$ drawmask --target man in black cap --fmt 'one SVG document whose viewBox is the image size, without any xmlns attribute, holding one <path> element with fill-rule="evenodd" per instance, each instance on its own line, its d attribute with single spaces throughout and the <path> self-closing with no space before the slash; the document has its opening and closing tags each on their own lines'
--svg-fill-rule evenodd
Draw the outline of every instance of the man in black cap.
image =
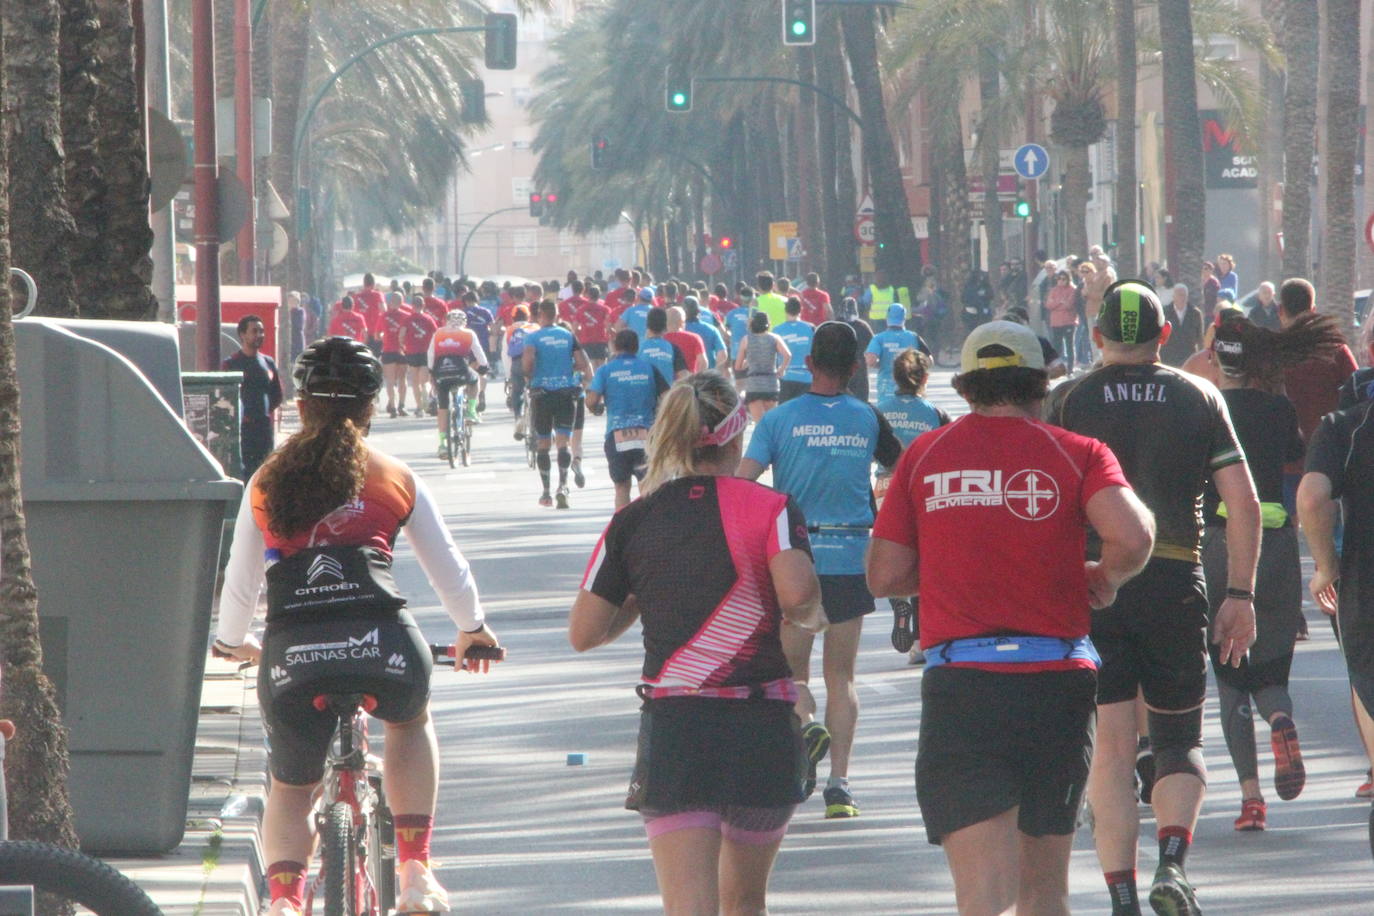
<svg viewBox="0 0 1374 916">
<path fill-rule="evenodd" d="M 1238 665 L 1255 638 L 1253 591 L 1261 528 L 1258 498 L 1223 399 L 1213 384 L 1159 363 L 1159 353 L 1172 332 L 1154 289 L 1139 279 L 1110 285 L 1092 334 L 1102 353 L 1102 366 L 1053 392 L 1046 411 L 1049 422 L 1105 442 L 1117 456 L 1129 482 L 1156 519 L 1157 533 L 1151 560 L 1141 574 L 1122 588 L 1114 604 L 1094 614 L 1092 639 L 1103 659 L 1099 674 L 1097 743 L 1087 790 L 1095 821 L 1095 844 L 1113 901 L 1113 914 L 1139 914 L 1135 877 L 1139 820 L 1133 773 L 1137 752 L 1135 702 L 1139 691 L 1146 702 L 1156 778 L 1151 799 L 1159 829 L 1160 861 L 1149 896 L 1157 913 L 1193 914 L 1199 910 L 1183 866 L 1205 791 L 1206 773 L 1201 751 L 1202 710 L 1206 691 L 1207 598 L 1200 560 L 1201 520 L 1197 507 L 1209 474 L 1227 507 L 1228 587 L 1211 635 L 1223 664 Z M 1089 555 L 1096 550 L 1096 538 L 1089 538 Z"/>
</svg>

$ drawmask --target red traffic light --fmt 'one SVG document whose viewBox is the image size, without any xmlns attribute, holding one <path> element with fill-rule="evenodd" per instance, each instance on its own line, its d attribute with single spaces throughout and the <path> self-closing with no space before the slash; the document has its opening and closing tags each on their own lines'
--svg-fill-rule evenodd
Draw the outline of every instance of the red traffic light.
<svg viewBox="0 0 1374 916">
<path fill-rule="evenodd" d="M 733 239 L 728 236 L 722 236 L 719 240 L 719 249 L 727 250 L 733 247 Z"/>
<path fill-rule="evenodd" d="M 544 196 L 539 193 L 530 193 L 530 203 L 539 203 L 544 200 Z"/>
<path fill-rule="evenodd" d="M 556 193 L 551 192 L 546 194 L 544 198 L 546 202 L 552 204 L 557 203 L 558 197 Z"/>
</svg>

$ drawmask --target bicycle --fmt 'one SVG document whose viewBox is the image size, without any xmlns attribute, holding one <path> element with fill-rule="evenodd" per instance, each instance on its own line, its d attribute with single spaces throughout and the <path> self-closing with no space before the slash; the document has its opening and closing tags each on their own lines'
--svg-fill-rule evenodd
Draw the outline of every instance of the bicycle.
<svg viewBox="0 0 1374 916">
<path fill-rule="evenodd" d="M 334 745 L 328 761 L 315 815 L 320 851 L 315 880 L 308 885 L 302 914 L 312 916 L 317 898 L 322 904 L 322 916 L 387 916 L 396 903 L 396 846 L 394 821 L 384 795 L 378 761 L 368 753 L 365 713 L 376 708 L 376 698 L 362 693 L 323 694 L 313 698 L 315 709 L 332 712 L 339 720 Z M 463 660 L 503 661 L 506 654 L 504 647 L 471 646 Z M 436 664 L 458 666 L 451 646 L 429 644 Z"/>
<path fill-rule="evenodd" d="M 446 456 L 450 468 L 455 468 L 455 459 L 465 467 L 470 466 L 473 425 L 471 418 L 467 416 L 467 394 L 462 388 L 455 388 L 452 399 L 453 405 L 449 411 L 446 435 Z"/>
<path fill-rule="evenodd" d="M 32 890 L 42 891 L 86 908 L 98 916 L 162 916 L 162 912 L 140 888 L 117 870 L 102 861 L 76 851 L 40 842 L 8 840 L 7 799 L 2 766 L 0 768 L 0 909 L 10 912 L 4 905 L 32 908 Z M 6 741 L 14 736 L 14 725 L 8 720 L 0 720 L 0 765 L 4 758 Z"/>
</svg>

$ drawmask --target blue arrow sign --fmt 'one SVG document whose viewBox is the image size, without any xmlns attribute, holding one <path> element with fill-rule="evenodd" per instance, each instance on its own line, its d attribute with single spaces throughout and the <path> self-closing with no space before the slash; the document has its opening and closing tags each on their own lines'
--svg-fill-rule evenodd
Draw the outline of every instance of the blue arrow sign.
<svg viewBox="0 0 1374 916">
<path fill-rule="evenodd" d="M 1015 170 L 1020 177 L 1032 180 L 1040 178 L 1047 172 L 1049 164 L 1049 156 L 1045 148 L 1038 144 L 1028 142 L 1017 149 L 1013 158 L 1013 163 Z"/>
</svg>

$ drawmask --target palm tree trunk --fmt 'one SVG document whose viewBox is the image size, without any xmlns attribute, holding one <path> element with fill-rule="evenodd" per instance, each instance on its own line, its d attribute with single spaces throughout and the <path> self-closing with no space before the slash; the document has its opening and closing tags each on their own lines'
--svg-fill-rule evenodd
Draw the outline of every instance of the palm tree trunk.
<svg viewBox="0 0 1374 916">
<path fill-rule="evenodd" d="M 267 14 L 271 20 L 271 82 L 273 102 L 272 129 L 273 140 L 270 167 L 271 180 L 293 215 L 292 243 L 284 267 L 284 276 L 274 278 L 289 288 L 303 289 L 302 249 L 306 241 L 297 230 L 300 222 L 293 144 L 305 86 L 310 18 L 310 8 L 306 3 L 270 3 Z"/>
<path fill-rule="evenodd" d="M 958 83 L 954 68 L 940 66 L 938 62 L 927 68 L 932 135 L 932 165 L 938 197 L 938 227 L 932 227 L 932 237 L 936 242 L 936 268 L 939 285 L 947 292 L 949 301 L 948 323 L 952 331 L 957 328 L 961 312 L 961 290 L 971 266 L 970 237 L 971 224 L 961 118 L 958 106 Z M 948 332 L 940 336 L 945 340 L 957 339 Z"/>
<path fill-rule="evenodd" d="M 920 258 L 894 140 L 889 125 L 883 94 L 877 42 L 877 23 L 874 10 L 868 7 L 845 8 L 841 15 L 846 51 L 863 121 L 863 147 L 872 185 L 877 233 L 881 246 L 878 250 L 878 267 L 884 269 L 895 285 L 916 289 L 920 276 Z"/>
<path fill-rule="evenodd" d="M 978 149 L 983 191 L 983 222 L 988 248 L 988 268 L 1006 259 L 1001 205 L 998 190 L 998 181 L 1000 177 L 1000 130 L 984 115 L 980 122 L 978 134 Z M 980 101 L 984 114 L 990 108 L 1001 90 L 996 48 L 982 47 L 977 50 Z"/>
<path fill-rule="evenodd" d="M 13 838 L 45 841 L 75 849 L 77 842 L 66 784 L 69 757 L 55 690 L 42 669 L 42 651 L 39 639 L 37 592 L 33 581 L 20 486 L 20 405 L 11 297 L 8 283 L 0 283 L 0 561 L 5 573 L 0 579 L 0 667 L 4 672 L 3 688 L 0 692 L 0 717 L 13 719 L 20 730 L 6 751 L 5 774 L 9 789 L 9 821 Z M 9 276 L 11 235 L 9 181 L 7 173 L 0 169 L 0 276 Z M 0 98 L 9 99 L 4 82 L 14 45 L 8 14 L 0 17 Z M 4 162 L 8 137 L 0 130 L 0 162 Z"/>
<path fill-rule="evenodd" d="M 1318 43 L 1318 8 L 1312 0 L 1284 0 L 1282 28 L 1275 31 L 1286 59 L 1287 74 L 1284 95 L 1284 154 L 1282 230 L 1284 238 L 1282 273 L 1285 277 L 1307 276 L 1310 271 L 1311 167 L 1315 145 L 1317 96 Z"/>
<path fill-rule="evenodd" d="M 800 89 L 797 123 L 798 155 L 798 173 L 801 183 L 800 206 L 801 228 L 809 269 L 819 271 L 828 261 L 827 225 L 823 216 L 821 168 L 818 135 L 818 106 L 829 107 L 829 103 L 820 101 L 811 89 Z M 799 80 L 815 85 L 817 81 L 814 48 L 799 48 L 796 59 Z"/>
<path fill-rule="evenodd" d="M 1090 186 L 1090 164 L 1087 146 L 1067 146 L 1062 192 L 1066 253 L 1086 258 L 1088 247 L 1088 237 L 1086 225 L 1086 210 Z"/>
<path fill-rule="evenodd" d="M 1117 178 L 1115 195 L 1118 247 L 1116 252 L 1118 276 L 1124 278 L 1139 276 L 1137 214 L 1136 125 L 1137 60 L 1135 0 L 1114 0 L 1114 30 L 1117 65 L 1116 77 L 1117 105 L 1116 158 Z"/>
<path fill-rule="evenodd" d="M 1320 298 L 1322 310 L 1339 318 L 1348 341 L 1355 343 L 1353 302 L 1357 230 L 1354 206 L 1355 153 L 1358 135 L 1360 72 L 1359 31 L 1350 25 L 1359 21 L 1359 0 L 1327 0 L 1323 51 L 1329 63 L 1330 75 L 1325 125 L 1327 161 L 1321 164 L 1327 176 L 1325 218 L 1323 223 Z"/>
<path fill-rule="evenodd" d="M 1279 265 L 1276 238 L 1278 226 L 1273 205 L 1281 176 L 1283 137 L 1283 113 L 1282 109 L 1283 73 L 1261 57 L 1259 64 L 1259 84 L 1263 122 L 1259 144 L 1259 175 L 1258 188 L 1260 208 L 1259 220 L 1261 239 L 1260 275 L 1267 278 L 1274 276 Z M 1276 22 L 1283 0 L 1261 0 L 1261 16 L 1268 22 Z"/>
<path fill-rule="evenodd" d="M 1364 145 L 1363 173 L 1364 188 L 1364 210 L 1374 211 L 1374 170 L 1374 143 L 1369 142 L 1367 136 Z M 1374 286 L 1374 250 L 1367 244 L 1357 244 L 1358 258 L 1358 288 L 1366 288 Z M 1366 51 L 1364 76 L 1365 84 L 1364 90 L 1366 100 L 1374 99 L 1374 42 Z M 1366 124 L 1374 121 L 1366 106 Z"/>
<path fill-rule="evenodd" d="M 1200 283 L 1195 280 L 1201 276 L 1206 227 L 1204 170 L 1197 102 L 1191 8 L 1190 0 L 1159 0 L 1158 11 L 1161 38 L 1166 155 L 1171 163 L 1165 174 L 1173 177 L 1173 192 L 1167 195 L 1171 201 L 1173 240 L 1168 260 L 1172 276 L 1191 283 L 1193 304 L 1201 303 Z"/>
<path fill-rule="evenodd" d="M 840 132 L 848 140 L 851 122 L 829 102 L 822 102 L 817 108 L 821 201 L 826 228 L 826 257 L 822 277 L 835 298 L 841 292 L 845 275 L 857 272 L 851 210 L 857 205 L 853 192 L 854 180 L 848 142 L 841 153 Z M 820 26 L 821 37 L 816 47 L 816 82 L 834 96 L 844 99 L 847 89 L 838 20 L 832 15 L 823 15 Z"/>
<path fill-rule="evenodd" d="M 99 148 L 105 182 L 108 189 L 105 218 L 106 232 L 101 241 L 102 261 L 94 272 L 104 286 L 99 295 L 82 300 L 97 305 L 104 317 L 126 320 L 153 320 L 157 315 L 157 301 L 151 290 L 152 264 L 150 254 L 153 237 L 148 215 L 150 182 L 145 134 L 143 94 L 135 76 L 134 29 L 129 0 L 95 0 L 100 16 L 100 94 L 96 111 L 101 132 Z"/>
<path fill-rule="evenodd" d="M 64 172 L 68 208 L 75 224 L 70 249 L 70 261 L 79 298 L 89 315 L 100 316 L 100 295 L 104 284 L 100 273 L 102 240 L 106 235 L 106 206 L 108 199 L 102 172 L 96 109 L 102 87 L 97 74 L 101 63 L 98 59 L 100 25 L 94 0 L 68 0 L 62 5 L 60 26 L 61 94 L 61 122 L 63 147 L 66 154 Z"/>
<path fill-rule="evenodd" d="M 10 46 L 5 56 L 6 79 L 10 89 L 5 120 L 8 133 L 12 255 L 14 264 L 32 273 L 39 285 L 38 314 L 75 316 L 79 311 L 69 252 L 75 226 L 67 206 L 61 124 L 60 18 L 58 0 L 27 0 L 23 2 L 0 4 L 0 12 Z"/>
</svg>

